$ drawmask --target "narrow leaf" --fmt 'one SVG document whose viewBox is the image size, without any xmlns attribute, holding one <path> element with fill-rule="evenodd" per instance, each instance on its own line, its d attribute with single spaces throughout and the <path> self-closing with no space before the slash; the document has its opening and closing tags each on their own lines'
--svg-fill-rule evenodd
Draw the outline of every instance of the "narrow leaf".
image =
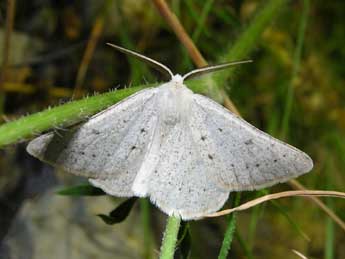
<svg viewBox="0 0 345 259">
<path fill-rule="evenodd" d="M 122 203 L 116 208 L 109 213 L 109 215 L 100 214 L 96 215 L 98 216 L 107 224 L 111 225 L 115 224 L 120 223 L 126 219 L 134 205 L 138 198 L 137 197 L 133 197 L 128 199 Z"/>
<path fill-rule="evenodd" d="M 62 190 L 57 191 L 57 194 L 61 195 L 70 196 L 97 196 L 106 195 L 106 193 L 102 190 L 101 189 L 88 184 L 84 184 L 82 185 L 78 185 L 61 189 Z"/>
</svg>

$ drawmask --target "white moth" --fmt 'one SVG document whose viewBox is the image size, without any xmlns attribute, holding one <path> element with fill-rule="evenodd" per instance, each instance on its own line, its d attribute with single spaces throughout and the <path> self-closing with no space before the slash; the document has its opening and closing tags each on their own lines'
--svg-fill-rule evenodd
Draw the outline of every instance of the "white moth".
<svg viewBox="0 0 345 259">
<path fill-rule="evenodd" d="M 47 133 L 31 141 L 27 148 L 28 152 L 39 159 L 67 172 L 88 177 L 91 184 L 100 188 L 110 195 L 125 197 L 147 197 L 165 213 L 178 216 L 185 220 L 196 219 L 220 209 L 228 198 L 231 191 L 241 191 L 259 189 L 283 182 L 310 171 L 314 165 L 311 158 L 300 150 L 278 140 L 254 127 L 207 97 L 194 93 L 183 84 L 184 79 L 244 62 L 229 63 L 194 70 L 183 76 L 175 75 L 165 66 L 156 61 L 135 52 L 117 46 L 111 45 L 120 51 L 145 61 L 169 75 L 172 79 L 156 88 L 149 88 L 138 92 L 90 118 L 86 123 L 58 133 Z"/>
</svg>

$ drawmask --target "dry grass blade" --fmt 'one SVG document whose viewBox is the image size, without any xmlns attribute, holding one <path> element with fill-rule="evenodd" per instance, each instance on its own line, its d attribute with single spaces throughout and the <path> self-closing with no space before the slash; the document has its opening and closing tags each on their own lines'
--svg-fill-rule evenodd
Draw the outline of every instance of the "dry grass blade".
<svg viewBox="0 0 345 259">
<path fill-rule="evenodd" d="M 300 252 L 294 249 L 292 249 L 292 252 L 298 256 L 303 259 L 308 259 L 308 257 L 307 257 Z"/>
<path fill-rule="evenodd" d="M 345 200 L 345 193 L 341 192 L 334 191 L 314 190 L 301 190 L 297 191 L 288 191 L 271 194 L 266 195 L 256 199 L 252 200 L 234 208 L 220 211 L 212 214 L 206 215 L 206 217 L 216 217 L 225 215 L 230 214 L 236 211 L 241 211 L 246 210 L 250 208 L 265 202 L 272 200 L 283 198 L 299 196 L 306 197 L 329 197 L 344 198 Z"/>
</svg>

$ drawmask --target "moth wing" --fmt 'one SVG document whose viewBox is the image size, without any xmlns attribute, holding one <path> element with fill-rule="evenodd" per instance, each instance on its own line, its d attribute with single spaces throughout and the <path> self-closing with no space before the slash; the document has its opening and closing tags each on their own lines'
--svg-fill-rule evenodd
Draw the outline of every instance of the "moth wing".
<svg viewBox="0 0 345 259">
<path fill-rule="evenodd" d="M 31 141 L 26 150 L 32 155 L 64 171 L 91 178 L 104 179 L 118 179 L 119 191 L 118 195 L 126 196 L 131 193 L 130 188 L 131 184 L 139 168 L 152 137 L 157 118 L 157 113 L 155 103 L 157 89 L 145 89 L 135 94 L 99 113 L 92 117 L 85 123 L 78 127 L 57 132 L 53 132 L 45 134 Z"/>
<path fill-rule="evenodd" d="M 157 141 L 159 148 L 153 150 L 152 156 L 159 158 L 155 168 L 149 176 L 142 178 L 138 184 L 133 186 L 134 192 L 141 192 L 135 187 L 147 186 L 146 191 L 146 196 L 163 211 L 168 214 L 178 216 L 185 220 L 196 219 L 201 217 L 206 214 L 216 211 L 222 207 L 229 195 L 229 191 L 219 187 L 210 175 L 215 174 L 215 168 L 210 167 L 207 160 L 204 159 L 196 149 L 195 140 L 188 126 L 188 121 L 181 121 L 173 126 L 161 125 L 159 132 L 160 139 Z"/>
<path fill-rule="evenodd" d="M 191 125 L 193 134 L 198 135 L 199 150 L 208 150 L 211 156 L 214 167 L 218 169 L 216 173 L 220 184 L 225 188 L 231 191 L 239 191 L 259 189 L 283 182 L 308 172 L 312 169 L 313 163 L 310 157 L 303 152 L 261 131 L 237 116 L 233 114 L 217 103 L 201 95 L 194 94 L 193 97 Z"/>
</svg>

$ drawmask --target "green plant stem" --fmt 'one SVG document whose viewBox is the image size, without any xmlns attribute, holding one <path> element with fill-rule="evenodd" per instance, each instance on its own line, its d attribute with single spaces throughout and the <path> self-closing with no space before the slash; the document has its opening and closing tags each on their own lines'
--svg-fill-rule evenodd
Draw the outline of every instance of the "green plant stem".
<svg viewBox="0 0 345 259">
<path fill-rule="evenodd" d="M 227 216 L 228 220 L 228 224 L 227 229 L 225 233 L 221 248 L 220 253 L 219 251 L 218 259 L 226 259 L 229 251 L 230 250 L 234 234 L 236 227 L 236 213 L 232 213 L 231 215 Z"/>
<path fill-rule="evenodd" d="M 300 68 L 301 58 L 304 41 L 305 33 L 307 25 L 308 13 L 309 15 L 310 1 L 308 0 L 303 0 L 303 8 L 299 28 L 296 47 L 294 55 L 293 60 L 292 74 L 290 82 L 287 89 L 285 108 L 282 121 L 282 138 L 286 140 L 289 130 L 289 123 L 291 115 L 293 103 L 294 90 L 294 86 L 295 82 L 298 77 L 298 73 Z"/>
<path fill-rule="evenodd" d="M 0 127 L 0 148 L 6 145 L 21 141 L 56 127 L 67 127 L 81 121 L 86 119 L 96 113 L 118 102 L 134 93 L 147 87 L 155 86 L 157 84 L 151 84 L 153 85 L 140 86 L 114 91 L 82 99 L 83 100 L 73 101 L 63 105 L 47 109 L 41 112 L 36 113 L 2 125 Z M 206 82 L 200 79 L 196 79 L 185 82 L 194 92 L 201 93 L 206 93 Z"/>
<path fill-rule="evenodd" d="M 227 216 L 228 222 L 227 228 L 225 233 L 221 248 L 218 257 L 218 259 L 226 259 L 230 250 L 232 242 L 236 227 L 236 213 L 232 213 L 232 214 Z M 238 206 L 238 205 L 240 201 L 240 193 L 236 193 L 235 202 L 234 201 L 234 206 Z"/>
<path fill-rule="evenodd" d="M 110 92 L 104 94 L 83 99 L 78 101 L 74 101 L 60 106 L 42 111 L 29 116 L 23 117 L 15 121 L 4 124 L 0 126 L 0 147 L 9 144 L 19 141 L 55 127 L 65 127 L 71 125 L 88 117 L 103 109 L 144 88 L 145 87 L 134 87 L 128 89 Z"/>
<path fill-rule="evenodd" d="M 162 243 L 161 250 L 160 259 L 173 259 L 174 255 L 175 247 L 179 230 L 181 219 L 173 216 L 172 216 L 168 218 L 168 219 Z"/>
</svg>

